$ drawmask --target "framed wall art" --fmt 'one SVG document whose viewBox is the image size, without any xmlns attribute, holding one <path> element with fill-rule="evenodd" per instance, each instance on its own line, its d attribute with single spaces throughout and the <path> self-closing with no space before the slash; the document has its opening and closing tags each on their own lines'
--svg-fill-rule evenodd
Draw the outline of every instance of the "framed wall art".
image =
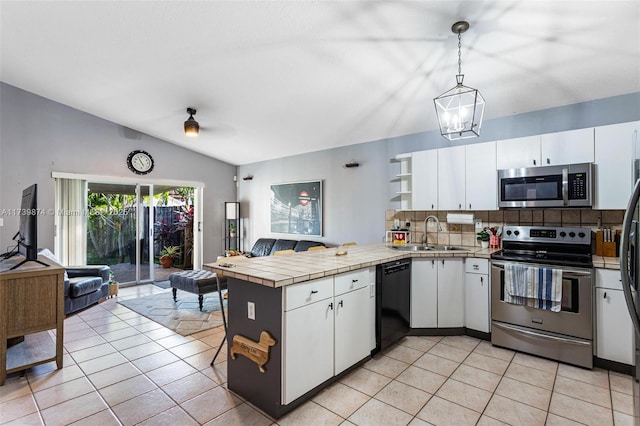
<svg viewBox="0 0 640 426">
<path fill-rule="evenodd" d="M 317 180 L 270 185 L 270 231 L 274 233 L 282 233 L 315 236 L 322 236 L 322 180 Z"/>
</svg>

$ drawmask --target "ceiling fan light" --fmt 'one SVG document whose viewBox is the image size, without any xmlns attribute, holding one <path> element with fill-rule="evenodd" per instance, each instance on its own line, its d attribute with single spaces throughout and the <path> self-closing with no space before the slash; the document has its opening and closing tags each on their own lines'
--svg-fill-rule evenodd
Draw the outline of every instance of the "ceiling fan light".
<svg viewBox="0 0 640 426">
<path fill-rule="evenodd" d="M 186 136 L 191 137 L 197 137 L 199 134 L 199 123 L 192 116 L 196 114 L 196 110 L 192 108 L 187 108 L 187 113 L 189 114 L 189 118 L 184 122 L 184 131 Z"/>
</svg>

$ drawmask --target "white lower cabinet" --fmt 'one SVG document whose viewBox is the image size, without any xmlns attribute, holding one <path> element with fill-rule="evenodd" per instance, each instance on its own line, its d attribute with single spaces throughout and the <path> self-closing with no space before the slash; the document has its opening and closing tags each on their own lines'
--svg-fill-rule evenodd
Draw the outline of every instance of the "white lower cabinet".
<svg viewBox="0 0 640 426">
<path fill-rule="evenodd" d="M 439 259 L 438 272 L 438 327 L 464 327 L 464 279 L 463 258 L 449 258 L 447 259 Z"/>
<path fill-rule="evenodd" d="M 412 262 L 411 281 L 411 328 L 431 328 L 464 327 L 464 279 L 463 260 L 456 258 L 436 258 L 432 259 L 422 258 L 414 258 Z"/>
<path fill-rule="evenodd" d="M 284 291 L 283 334 L 284 338 L 282 403 L 286 405 L 307 392 L 368 356 L 375 347 L 375 319 L 372 315 L 375 304 L 375 268 L 367 268 L 339 275 L 289 286 Z"/>
<path fill-rule="evenodd" d="M 411 289 L 410 324 L 411 328 L 434 328 L 438 327 L 437 318 L 438 307 L 437 303 L 438 281 L 436 259 L 425 259 L 413 258 L 411 268 Z"/>
<path fill-rule="evenodd" d="M 490 330 L 490 293 L 489 270 L 489 261 L 485 259 L 467 258 L 465 262 L 465 324 L 466 328 L 483 332 L 488 334 Z"/>
<path fill-rule="evenodd" d="M 595 294 L 596 322 L 596 354 L 599 358 L 618 362 L 634 366 L 634 334 L 632 322 L 628 312 L 624 295 L 621 285 L 621 276 L 619 270 L 595 269 L 596 290 Z"/>
<path fill-rule="evenodd" d="M 375 319 L 369 316 L 369 287 L 364 287 L 335 297 L 335 333 L 334 337 L 335 347 L 335 357 L 334 374 L 338 374 L 350 367 L 370 354 L 373 348 L 370 344 L 369 326 L 375 323 Z"/>
<path fill-rule="evenodd" d="M 289 403 L 333 376 L 333 357 L 334 351 L 333 340 L 334 328 L 333 297 L 289 311 L 284 313 L 284 336 L 286 344 L 284 358 L 285 367 L 284 396 L 284 405 Z"/>
</svg>

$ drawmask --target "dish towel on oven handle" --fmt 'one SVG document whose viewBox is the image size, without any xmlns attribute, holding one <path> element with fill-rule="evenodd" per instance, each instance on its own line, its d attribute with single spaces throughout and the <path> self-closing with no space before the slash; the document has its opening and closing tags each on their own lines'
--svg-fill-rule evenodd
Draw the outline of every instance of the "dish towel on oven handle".
<svg viewBox="0 0 640 426">
<path fill-rule="evenodd" d="M 508 303 L 531 306 L 530 307 L 558 312 L 561 310 L 562 292 L 562 271 L 557 269 L 540 267 L 534 267 L 518 264 L 507 264 L 505 267 L 505 282 L 504 301 Z"/>
</svg>

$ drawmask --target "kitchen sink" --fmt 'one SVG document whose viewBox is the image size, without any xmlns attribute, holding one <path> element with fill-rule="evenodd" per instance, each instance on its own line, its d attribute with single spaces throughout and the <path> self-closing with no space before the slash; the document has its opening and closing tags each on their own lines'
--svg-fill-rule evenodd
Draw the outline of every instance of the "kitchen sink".
<svg viewBox="0 0 640 426">
<path fill-rule="evenodd" d="M 465 248 L 453 246 L 431 246 L 427 247 L 428 250 L 441 251 L 449 251 L 462 250 L 466 250 Z"/>
<path fill-rule="evenodd" d="M 403 251 L 425 251 L 429 250 L 429 248 L 421 244 L 406 244 L 404 245 L 394 246 L 395 249 Z"/>
<path fill-rule="evenodd" d="M 394 246 L 395 249 L 403 251 L 411 251 L 415 252 L 422 251 L 447 251 L 466 250 L 465 248 L 453 246 L 427 246 L 420 244 L 405 244 L 407 245 Z"/>
</svg>

